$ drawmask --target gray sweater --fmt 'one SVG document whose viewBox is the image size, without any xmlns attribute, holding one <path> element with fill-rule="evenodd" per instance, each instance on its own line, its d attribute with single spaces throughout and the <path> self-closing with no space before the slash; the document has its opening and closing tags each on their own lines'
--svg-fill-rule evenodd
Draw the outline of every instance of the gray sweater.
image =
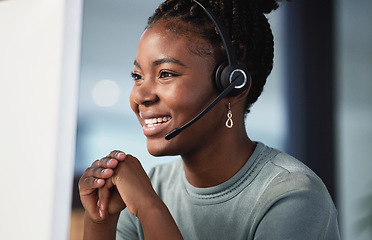
<svg viewBox="0 0 372 240">
<path fill-rule="evenodd" d="M 229 180 L 217 186 L 209 188 L 197 188 L 189 184 L 184 174 L 181 160 L 175 161 L 169 164 L 158 166 L 152 169 L 149 174 L 155 190 L 167 206 L 176 222 L 184 238 L 192 240 L 197 239 L 203 240 L 208 239 L 274 239 L 278 240 L 283 239 L 340 239 L 337 221 L 337 211 L 325 186 L 319 177 L 301 162 L 286 154 L 258 142 L 254 153 L 240 171 Z M 118 222 L 117 239 L 144 239 L 140 222 L 125 209 L 122 213 Z"/>
</svg>

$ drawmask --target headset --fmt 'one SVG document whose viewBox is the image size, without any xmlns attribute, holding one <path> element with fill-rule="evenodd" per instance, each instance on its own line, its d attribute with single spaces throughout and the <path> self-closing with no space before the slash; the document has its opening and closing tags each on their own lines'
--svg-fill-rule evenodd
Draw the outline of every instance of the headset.
<svg viewBox="0 0 372 240">
<path fill-rule="evenodd" d="M 204 7 L 199 1 L 192 0 L 197 4 L 203 9 L 206 14 L 212 21 L 217 29 L 218 33 L 219 33 L 226 51 L 227 57 L 228 62 L 225 62 L 218 66 L 215 75 L 215 84 L 218 90 L 222 93 L 214 100 L 200 113 L 190 121 L 184 125 L 178 128 L 173 129 L 173 130 L 165 135 L 165 139 L 168 140 L 172 139 L 203 116 L 220 101 L 227 96 L 236 96 L 244 92 L 250 85 L 251 77 L 248 70 L 246 66 L 238 61 L 230 38 L 226 29 L 215 14 L 209 9 Z"/>
</svg>

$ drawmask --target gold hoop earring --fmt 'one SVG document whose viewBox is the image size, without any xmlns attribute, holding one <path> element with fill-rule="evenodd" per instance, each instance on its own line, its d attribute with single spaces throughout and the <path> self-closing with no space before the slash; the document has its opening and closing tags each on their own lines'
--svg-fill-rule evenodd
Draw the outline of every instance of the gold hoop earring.
<svg viewBox="0 0 372 240">
<path fill-rule="evenodd" d="M 233 122 L 232 117 L 233 117 L 230 105 L 230 102 L 229 104 L 229 109 L 227 114 L 227 118 L 228 118 L 225 124 L 227 128 L 232 128 L 233 126 Z"/>
</svg>

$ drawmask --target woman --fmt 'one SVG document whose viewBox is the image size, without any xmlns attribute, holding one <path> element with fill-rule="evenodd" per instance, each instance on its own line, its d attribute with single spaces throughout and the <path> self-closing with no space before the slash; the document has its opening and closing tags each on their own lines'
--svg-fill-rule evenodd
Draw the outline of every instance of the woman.
<svg viewBox="0 0 372 240">
<path fill-rule="evenodd" d="M 246 87 L 236 95 L 226 96 L 204 116 L 177 136 L 168 141 L 163 137 L 172 130 L 183 125 L 199 114 L 208 104 L 220 94 L 214 81 L 216 69 L 227 57 L 226 46 L 222 42 L 215 25 L 202 7 L 192 0 L 168 0 L 159 6 L 151 18 L 139 42 L 133 73 L 134 84 L 130 98 L 131 108 L 137 116 L 147 140 L 147 149 L 153 156 L 180 155 L 181 159 L 165 165 L 154 167 L 148 176 L 137 159 L 120 151 L 112 151 L 108 156 L 96 161 L 86 170 L 79 183 L 81 200 L 86 211 L 84 233 L 86 239 L 204 239 L 339 239 L 337 223 L 337 212 L 324 184 L 314 173 L 300 162 L 286 154 L 249 139 L 245 129 L 244 118 L 261 93 L 267 77 L 272 69 L 273 53 L 273 36 L 265 15 L 278 7 L 276 0 L 239 0 L 201 1 L 202 5 L 213 11 L 227 28 L 240 63 L 248 69 Z"/>
</svg>

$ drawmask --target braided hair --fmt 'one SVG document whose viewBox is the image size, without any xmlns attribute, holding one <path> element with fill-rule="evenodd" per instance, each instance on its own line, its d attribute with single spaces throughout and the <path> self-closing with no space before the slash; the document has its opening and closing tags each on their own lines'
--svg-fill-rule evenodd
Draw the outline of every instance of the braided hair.
<svg viewBox="0 0 372 240">
<path fill-rule="evenodd" d="M 248 113 L 251 106 L 258 98 L 261 94 L 267 78 L 271 71 L 273 66 L 274 48 L 273 35 L 267 19 L 264 14 L 270 13 L 273 10 L 277 9 L 278 5 L 277 0 L 200 0 L 201 4 L 210 9 L 218 16 L 229 32 L 238 60 L 247 66 L 252 78 L 252 85 L 245 104 L 245 112 Z M 215 27 L 203 10 L 192 0 L 167 0 L 158 7 L 153 15 L 148 20 L 148 24 L 147 28 L 160 20 L 171 20 L 171 23 L 166 27 L 170 30 L 178 34 L 197 34 L 212 44 L 216 51 L 215 57 L 218 64 L 226 58 L 226 54 L 220 37 Z M 202 55 L 211 53 L 198 48 L 197 54 Z"/>
</svg>

